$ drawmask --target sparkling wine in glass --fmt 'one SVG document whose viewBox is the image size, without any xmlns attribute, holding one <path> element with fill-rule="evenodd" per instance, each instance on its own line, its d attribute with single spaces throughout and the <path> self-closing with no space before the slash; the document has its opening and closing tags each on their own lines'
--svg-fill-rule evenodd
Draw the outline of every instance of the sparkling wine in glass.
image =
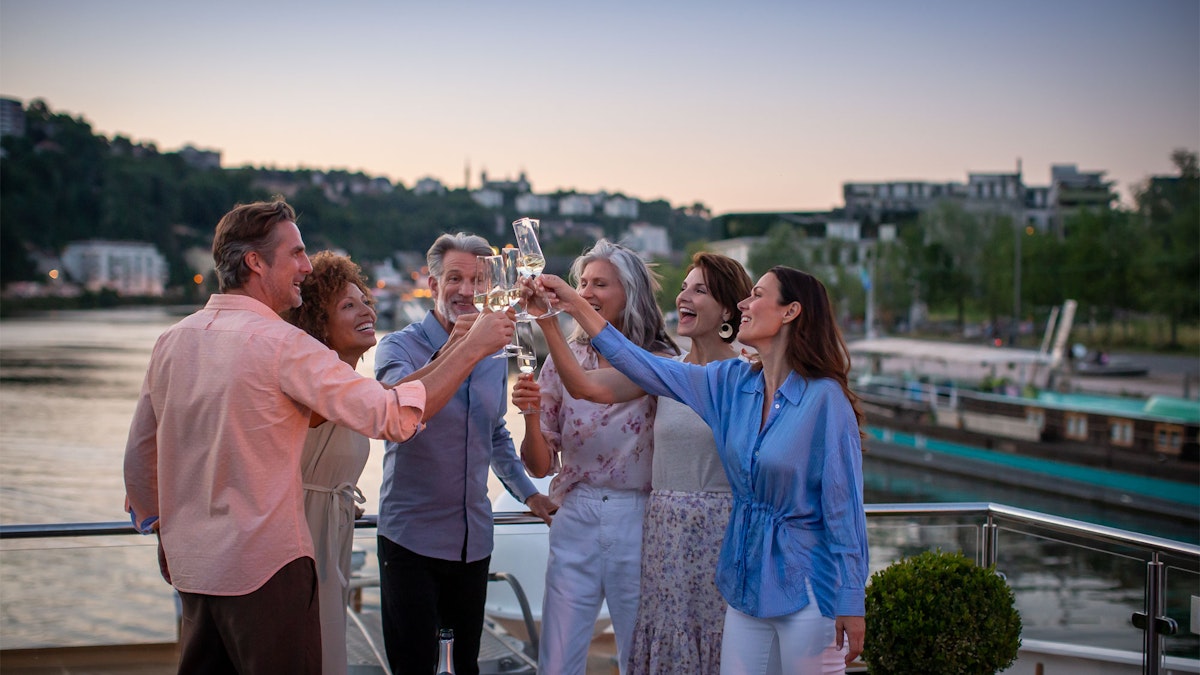
<svg viewBox="0 0 1200 675">
<path fill-rule="evenodd" d="M 487 260 L 488 256 L 477 256 L 476 263 L 475 275 L 473 279 L 473 304 L 478 312 L 482 312 L 487 304 L 487 296 L 488 280 L 490 272 Z"/>
<path fill-rule="evenodd" d="M 512 306 L 513 287 L 509 285 L 506 266 L 502 255 L 487 256 L 488 273 L 487 278 L 486 305 L 494 312 L 504 312 Z M 514 331 L 514 342 L 506 345 L 503 351 L 497 354 L 492 358 L 509 358 L 516 357 L 520 351 L 520 345 L 516 342 L 516 336 Z M 515 269 L 512 276 L 515 284 Z M 516 297 L 519 299 L 519 289 Z"/>
<path fill-rule="evenodd" d="M 521 255 L 518 270 L 523 277 L 534 279 L 541 274 L 545 266 L 545 257 L 540 246 L 537 234 L 539 221 L 531 218 L 522 218 L 513 222 L 513 226 L 518 249 Z M 553 316 L 561 312 L 557 308 L 548 307 L 548 311 L 540 316 L 545 317 Z"/>
<path fill-rule="evenodd" d="M 532 374 L 536 369 L 537 362 L 536 355 L 529 349 L 523 349 L 518 356 L 518 368 L 521 373 L 526 374 Z"/>
<path fill-rule="evenodd" d="M 522 287 L 519 282 L 520 272 L 519 268 L 522 257 L 519 249 L 509 247 L 502 250 L 501 254 L 504 260 L 505 276 L 505 284 L 508 289 L 510 306 L 515 308 L 521 304 Z M 517 321 L 524 321 L 533 320 L 533 316 L 523 310 L 516 313 Z"/>
<path fill-rule="evenodd" d="M 531 327 L 529 330 L 530 334 L 517 357 L 517 363 L 519 372 L 524 375 L 530 375 L 535 372 L 537 365 L 537 357 L 534 347 Z M 540 408 L 536 407 L 519 410 L 522 415 L 541 413 Z M 523 324 L 527 326 L 530 324 Z"/>
</svg>

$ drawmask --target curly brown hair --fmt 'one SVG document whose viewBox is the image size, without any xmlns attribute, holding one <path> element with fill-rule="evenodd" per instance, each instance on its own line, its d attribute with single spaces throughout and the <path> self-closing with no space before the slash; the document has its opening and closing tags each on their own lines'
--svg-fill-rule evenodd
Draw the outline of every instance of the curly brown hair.
<svg viewBox="0 0 1200 675">
<path fill-rule="evenodd" d="M 340 295 L 348 283 L 357 286 L 363 293 L 367 304 L 374 306 L 375 301 L 359 266 L 348 257 L 329 251 L 322 251 L 310 257 L 312 271 L 301 284 L 302 304 L 284 315 L 285 319 L 308 333 L 326 345 L 330 303 Z"/>
</svg>

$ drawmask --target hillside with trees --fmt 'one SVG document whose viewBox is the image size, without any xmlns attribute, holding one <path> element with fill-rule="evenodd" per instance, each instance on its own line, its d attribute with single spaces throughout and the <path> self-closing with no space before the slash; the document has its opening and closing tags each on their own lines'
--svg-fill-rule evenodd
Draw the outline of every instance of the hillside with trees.
<svg viewBox="0 0 1200 675">
<path fill-rule="evenodd" d="M 55 257 L 69 242 L 87 239 L 150 242 L 166 257 L 170 271 L 168 286 L 187 287 L 197 270 L 189 261 L 188 251 L 209 250 L 215 224 L 235 203 L 266 199 L 281 192 L 296 209 L 309 249 L 343 249 L 359 261 L 383 260 L 396 251 L 423 251 L 442 232 L 469 231 L 488 235 L 508 231 L 507 224 L 523 214 L 481 207 L 462 188 L 423 196 L 383 179 L 345 171 L 285 170 L 249 167 L 225 169 L 194 166 L 180 152 L 161 152 L 152 144 L 140 144 L 119 136 L 110 139 L 95 133 L 87 119 L 51 110 L 43 100 L 34 100 L 27 106 L 25 135 L 3 137 L 4 158 L 0 162 L 0 283 L 37 279 L 36 256 Z M 662 199 L 641 203 L 638 220 L 664 226 L 676 243 L 711 237 L 703 204 L 676 209 Z M 587 221 L 617 239 L 631 220 L 598 214 Z M 551 247 L 572 258 L 593 242 L 570 240 Z"/>
</svg>

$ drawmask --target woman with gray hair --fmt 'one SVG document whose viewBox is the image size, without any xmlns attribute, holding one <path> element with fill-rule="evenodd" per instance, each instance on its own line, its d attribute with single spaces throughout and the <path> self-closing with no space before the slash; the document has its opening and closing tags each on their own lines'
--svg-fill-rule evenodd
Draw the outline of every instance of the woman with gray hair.
<svg viewBox="0 0 1200 675">
<path fill-rule="evenodd" d="M 640 594 L 642 522 L 651 484 L 655 398 L 644 395 L 621 403 L 601 404 L 573 397 L 565 387 L 551 356 L 535 383 L 530 375 L 521 377 L 514 386 L 513 402 L 524 410 L 540 404 L 540 414 L 525 415 L 526 431 L 520 450 L 528 472 L 537 477 L 554 474 L 549 495 L 559 507 L 550 529 L 538 669 L 552 673 L 582 673 L 586 670 L 587 652 L 602 601 L 607 601 L 623 673 L 627 666 Z M 573 263 L 571 276 L 577 280 L 579 295 L 634 343 L 659 355 L 679 352 L 668 334 L 653 295 L 659 286 L 648 266 L 633 251 L 603 239 Z M 591 347 L 587 334 L 577 329 L 570 338 L 570 354 L 586 371 L 610 367 Z M 549 340 L 563 340 L 555 319 L 539 321 Z"/>
</svg>

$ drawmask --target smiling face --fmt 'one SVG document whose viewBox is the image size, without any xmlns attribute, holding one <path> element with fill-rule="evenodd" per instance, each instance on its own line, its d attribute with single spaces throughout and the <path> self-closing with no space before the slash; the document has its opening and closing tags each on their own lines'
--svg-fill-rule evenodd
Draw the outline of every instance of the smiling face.
<svg viewBox="0 0 1200 675">
<path fill-rule="evenodd" d="M 300 306 L 302 301 L 300 284 L 312 270 L 300 233 L 294 222 L 284 221 L 276 225 L 276 239 L 269 261 L 268 256 L 252 253 L 248 255 L 248 264 L 261 275 L 260 287 L 263 296 L 260 300 L 277 312 L 283 312 Z M 256 257 L 254 261 L 249 260 L 251 256 Z"/>
<path fill-rule="evenodd" d="M 429 277 L 429 285 L 435 299 L 435 314 L 448 333 L 460 315 L 478 313 L 473 303 L 474 279 L 476 272 L 476 254 L 458 250 L 448 250 L 443 257 L 441 278 Z"/>
<path fill-rule="evenodd" d="M 697 266 L 688 273 L 676 298 L 676 308 L 679 316 L 677 330 L 680 336 L 692 338 L 716 332 L 722 323 L 728 319 L 729 313 L 710 292 L 702 269 Z"/>
<path fill-rule="evenodd" d="M 781 304 L 780 286 L 775 274 L 767 273 L 761 277 L 753 288 L 749 297 L 740 302 L 738 306 L 742 313 L 741 324 L 737 339 L 746 345 L 760 350 L 783 332 L 785 324 L 794 319 L 801 310 L 799 303 L 794 302 Z"/>
<path fill-rule="evenodd" d="M 347 362 L 355 363 L 376 343 L 375 324 L 377 316 L 374 307 L 374 301 L 355 284 L 347 283 L 341 292 L 333 297 L 326 308 L 328 318 L 325 328 L 325 343 Z"/>
<path fill-rule="evenodd" d="M 589 263 L 582 272 L 577 289 L 579 295 L 591 305 L 604 319 L 617 328 L 621 329 L 621 316 L 624 311 L 627 298 L 616 267 L 607 260 L 598 259 Z"/>
</svg>

